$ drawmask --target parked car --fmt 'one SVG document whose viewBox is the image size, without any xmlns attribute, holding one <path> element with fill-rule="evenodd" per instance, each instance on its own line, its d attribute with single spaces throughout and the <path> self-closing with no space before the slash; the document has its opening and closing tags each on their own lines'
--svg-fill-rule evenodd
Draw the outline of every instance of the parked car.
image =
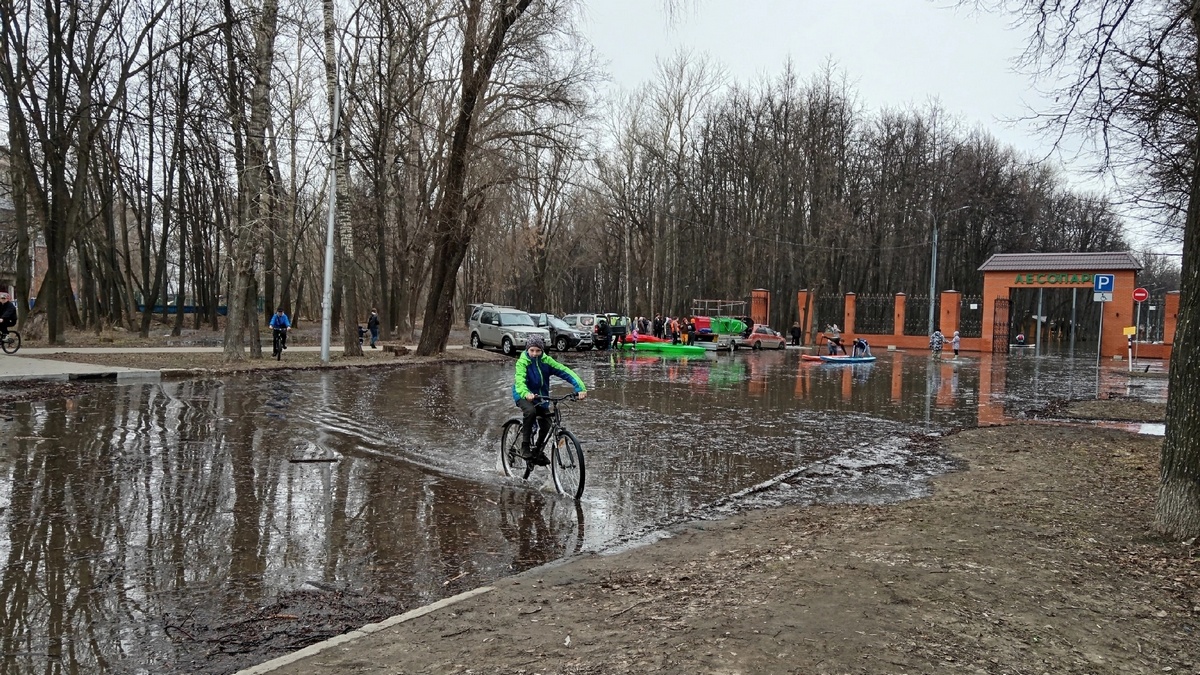
<svg viewBox="0 0 1200 675">
<path fill-rule="evenodd" d="M 598 325 L 601 320 L 605 321 L 609 327 L 610 337 L 617 337 L 627 335 L 632 322 L 629 318 L 613 313 L 575 313 L 563 316 L 562 320 L 569 326 L 580 331 L 591 330 L 594 340 L 598 333 Z"/>
<path fill-rule="evenodd" d="M 736 336 L 735 341 L 735 348 L 767 349 L 784 349 L 787 341 L 780 333 L 765 325 L 756 325 L 748 336 Z"/>
<path fill-rule="evenodd" d="M 548 330 L 550 335 L 549 344 L 559 351 L 566 351 L 573 348 L 582 351 L 591 349 L 594 343 L 593 333 L 587 329 L 577 329 L 572 327 L 563 320 L 552 314 L 546 313 L 530 313 L 535 325 Z"/>
<path fill-rule="evenodd" d="M 541 334 L 545 340 L 549 341 L 549 331 L 536 326 L 528 313 L 516 309 L 499 307 L 489 304 L 483 304 L 474 311 L 468 323 L 471 346 L 477 348 L 490 347 L 499 347 L 505 355 L 513 356 L 525 348 L 528 337 L 535 334 Z"/>
</svg>

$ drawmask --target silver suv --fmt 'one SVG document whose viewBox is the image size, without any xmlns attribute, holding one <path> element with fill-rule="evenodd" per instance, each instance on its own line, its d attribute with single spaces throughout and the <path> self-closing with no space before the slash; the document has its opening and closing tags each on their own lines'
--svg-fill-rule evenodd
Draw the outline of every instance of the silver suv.
<svg viewBox="0 0 1200 675">
<path fill-rule="evenodd" d="M 499 347 L 504 354 L 511 356 L 524 349 L 529 335 L 540 334 L 549 343 L 549 331 L 537 327 L 528 313 L 516 309 L 499 307 L 489 304 L 482 304 L 473 311 L 468 323 L 471 347 L 482 348 L 488 346 Z"/>
</svg>

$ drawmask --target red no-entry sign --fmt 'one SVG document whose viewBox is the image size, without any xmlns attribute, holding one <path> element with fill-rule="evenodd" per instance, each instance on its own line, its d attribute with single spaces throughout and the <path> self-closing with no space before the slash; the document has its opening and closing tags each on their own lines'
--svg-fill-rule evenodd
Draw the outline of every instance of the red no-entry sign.
<svg viewBox="0 0 1200 675">
<path fill-rule="evenodd" d="M 1147 289 L 1139 287 L 1133 291 L 1133 300 L 1136 302 L 1143 302 L 1149 299 L 1149 294 Z"/>
</svg>

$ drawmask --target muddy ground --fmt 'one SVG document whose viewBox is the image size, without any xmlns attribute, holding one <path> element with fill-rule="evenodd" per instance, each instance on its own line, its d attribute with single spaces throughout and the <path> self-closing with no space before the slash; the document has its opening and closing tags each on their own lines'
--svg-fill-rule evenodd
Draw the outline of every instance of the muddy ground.
<svg viewBox="0 0 1200 675">
<path fill-rule="evenodd" d="M 937 477 L 932 496 L 891 506 L 838 505 L 753 511 L 726 520 L 681 525 L 670 539 L 615 555 L 587 555 L 496 583 L 493 591 L 278 669 L 279 674 L 379 673 L 1200 673 L 1200 549 L 1161 539 L 1151 529 L 1160 439 L 1093 427 L 1025 424 L 963 431 L 942 441 L 943 450 L 964 461 L 964 470 Z M 1113 406 L 1104 416 L 1109 420 L 1122 413 Z"/>
</svg>

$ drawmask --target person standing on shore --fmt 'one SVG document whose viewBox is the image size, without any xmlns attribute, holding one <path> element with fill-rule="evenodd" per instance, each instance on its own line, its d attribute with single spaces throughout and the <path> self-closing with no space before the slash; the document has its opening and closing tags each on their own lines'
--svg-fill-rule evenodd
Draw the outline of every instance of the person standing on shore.
<svg viewBox="0 0 1200 675">
<path fill-rule="evenodd" d="M 379 320 L 377 310 L 373 307 L 367 323 L 367 327 L 370 334 L 370 348 L 377 349 L 377 343 L 379 335 Z"/>
<path fill-rule="evenodd" d="M 933 355 L 934 356 L 940 358 L 945 340 L 943 333 L 939 329 L 935 329 L 934 333 L 930 337 L 929 347 Z"/>
</svg>

